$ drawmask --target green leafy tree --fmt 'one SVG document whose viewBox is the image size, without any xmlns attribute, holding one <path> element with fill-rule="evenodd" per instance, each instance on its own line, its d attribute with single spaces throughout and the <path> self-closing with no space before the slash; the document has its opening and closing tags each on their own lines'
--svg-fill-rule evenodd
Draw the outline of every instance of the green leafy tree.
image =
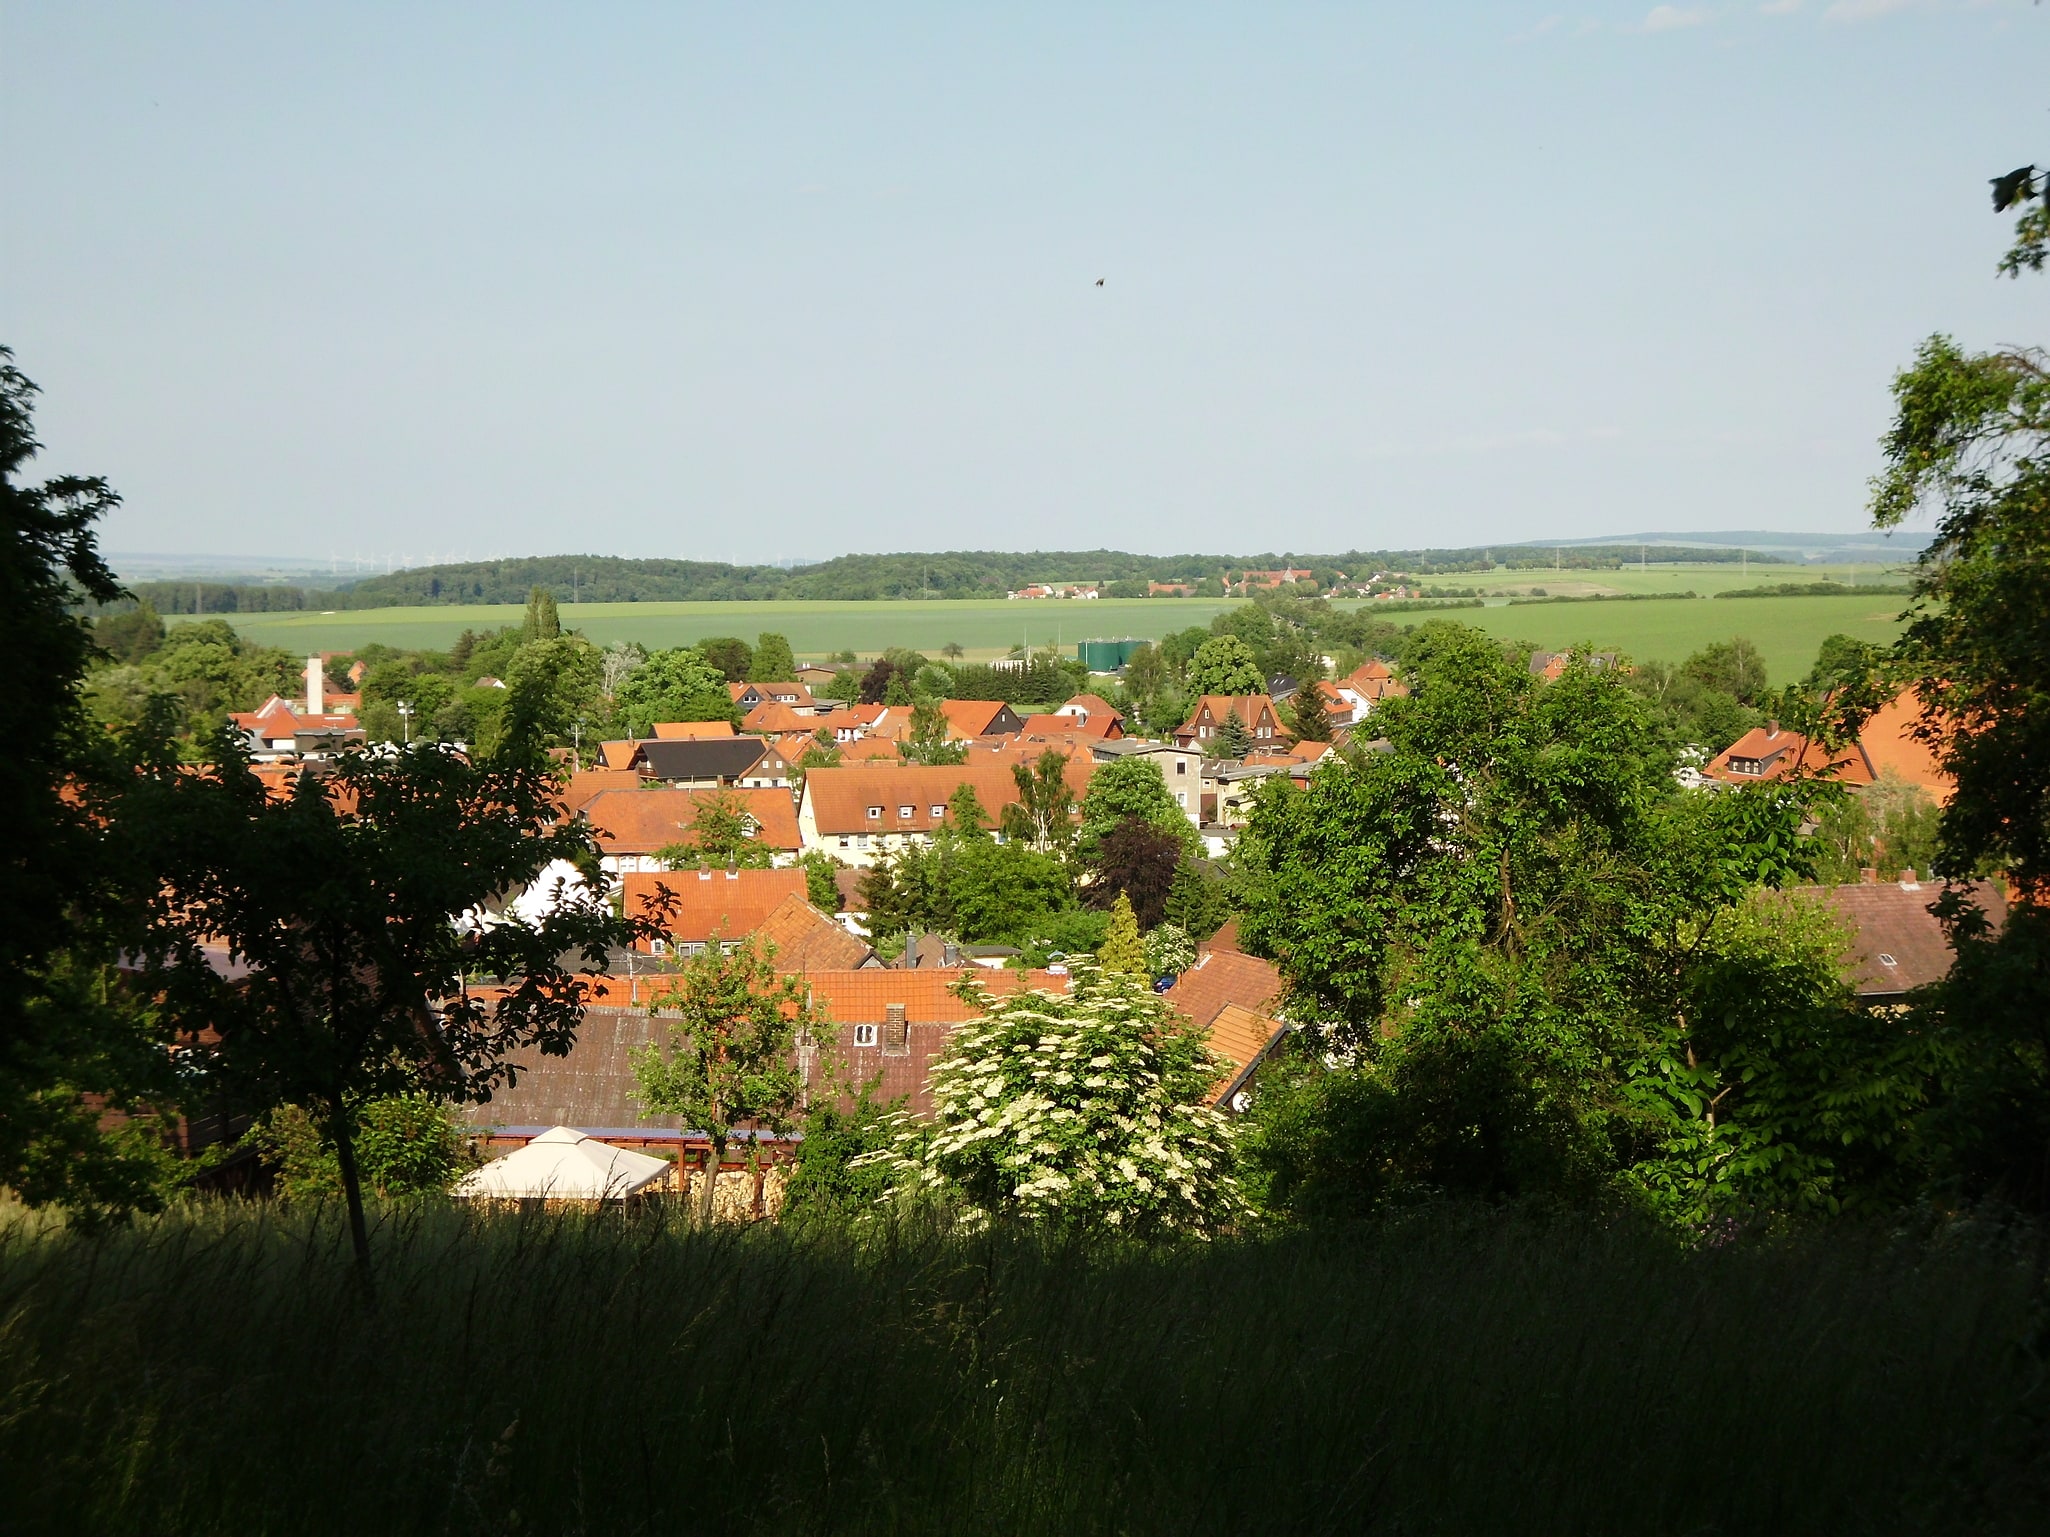
<svg viewBox="0 0 2050 1537">
<path fill-rule="evenodd" d="M 1700 686 L 1726 694 L 1747 706 L 1755 706 L 1765 698 L 1768 688 L 1768 674 L 1762 655 L 1751 641 L 1740 637 L 1724 642 L 1714 643 L 1698 651 L 1683 664 L 1682 674 Z"/>
<path fill-rule="evenodd" d="M 583 734 L 579 723 L 594 723 L 603 717 L 602 684 L 604 653 L 580 636 L 560 636 L 523 644 L 509 661 L 505 677 L 507 700 L 500 713 L 528 722 L 548 744 L 564 744 Z M 446 679 L 434 678 L 432 691 L 421 686 L 431 680 L 415 679 L 413 704 L 430 719 L 454 697 Z"/>
<path fill-rule="evenodd" d="M 783 635 L 771 632 L 764 632 L 758 635 L 751 662 L 750 677 L 764 682 L 795 681 L 796 663 L 789 640 Z"/>
<path fill-rule="evenodd" d="M 554 639 L 562 635 L 557 605 L 552 593 L 536 585 L 529 592 L 525 614 L 520 632 L 522 643 Z"/>
<path fill-rule="evenodd" d="M 1022 943 L 1053 917 L 1076 909 L 1072 880 L 1064 861 L 1015 842 L 1000 843 L 984 834 L 962 831 L 949 825 L 927 845 L 907 845 L 862 874 L 861 893 L 872 933 L 881 936 L 915 930 L 954 934 L 966 943 Z"/>
<path fill-rule="evenodd" d="M 657 722 L 738 720 L 721 673 L 696 649 L 685 647 L 657 651 L 620 683 L 616 696 L 618 710 L 629 732 L 636 737 L 648 736 Z"/>
<path fill-rule="evenodd" d="M 911 690 L 915 701 L 941 700 L 951 697 L 954 685 L 954 676 L 950 669 L 930 663 L 917 669 L 911 679 Z"/>
<path fill-rule="evenodd" d="M 1232 1126 L 1206 1099 L 1222 1068 L 1196 1032 L 1135 976 L 1095 973 L 1084 966 L 1071 993 L 1032 992 L 993 997 L 971 977 L 959 989 L 981 1016 L 956 1032 L 930 1071 L 934 1110 L 930 1123 L 903 1120 L 891 1148 L 856 1165 L 888 1169 L 908 1195 L 951 1197 L 972 1212 L 1084 1230 L 1153 1234 L 1214 1232 L 1239 1220 L 1245 1211 L 1234 1176 Z"/>
<path fill-rule="evenodd" d="M 983 806 L 972 782 L 965 780 L 951 794 L 948 801 L 947 825 L 966 836 L 985 836 L 992 820 Z"/>
<path fill-rule="evenodd" d="M 657 857 L 673 868 L 703 866 L 765 869 L 774 866 L 774 851 L 758 838 L 760 829 L 744 797 L 730 790 L 712 790 L 695 797 L 692 820 L 681 840 L 657 850 Z"/>
<path fill-rule="evenodd" d="M 950 663 L 958 663 L 965 654 L 965 648 L 958 642 L 950 641 L 941 648 L 943 656 L 947 658 Z"/>
<path fill-rule="evenodd" d="M 230 737 L 219 740 L 211 766 L 193 773 L 157 749 L 108 808 L 137 867 L 150 871 L 131 954 L 139 985 L 192 1040 L 188 1070 L 251 1112 L 296 1103 L 316 1119 L 335 1149 L 364 1287 L 372 1275 L 356 1142 L 363 1107 L 375 1100 L 415 1092 L 443 1100 L 483 1100 L 514 1076 L 513 1054 L 529 1047 L 560 1056 L 573 1044 L 588 990 L 571 966 L 604 970 L 608 951 L 641 931 L 595 899 L 565 890 L 539 919 L 456 924 L 455 915 L 481 913 L 557 859 L 595 869 L 598 850 L 582 824 L 560 820 L 557 781 L 527 730 L 511 734 L 499 757 L 470 760 L 434 745 L 381 755 L 346 754 L 326 780 L 303 776 L 289 799 L 273 799 Z M 249 974 L 231 982 L 208 962 L 214 947 Z M 467 979 L 480 974 L 508 979 L 496 995 L 472 990 Z"/>
<path fill-rule="evenodd" d="M 1108 925 L 1103 943 L 1097 951 L 1097 961 L 1103 972 L 1138 976 L 1147 974 L 1145 947 L 1141 938 L 1138 919 L 1129 898 L 1121 893 L 1110 907 Z"/>
<path fill-rule="evenodd" d="M 0 678 L 0 796 L 9 828 L 0 873 L 0 1182 L 31 1204 L 59 1203 L 82 1220 L 160 1202 L 162 1166 L 143 1135 L 125 1138 L 104 1133 L 91 1095 L 112 1094 L 125 1107 L 135 1090 L 162 1086 L 152 1066 L 165 1060 L 146 1018 L 115 991 L 112 966 L 123 937 L 108 914 L 130 874 L 147 886 L 150 873 L 109 849 L 104 824 L 78 792 L 109 781 L 116 772 L 77 692 L 90 663 L 93 636 L 73 612 L 80 595 L 105 604 L 121 592 L 98 552 L 95 524 L 120 498 L 98 478 L 62 477 L 34 484 L 21 477 L 37 450 L 31 413 L 36 389 L 0 347 L 0 611 L 7 615 L 11 665 Z"/>
<path fill-rule="evenodd" d="M 1149 755 L 1133 755 L 1097 765 L 1081 803 L 1081 818 L 1076 845 L 1079 856 L 1092 861 L 1103 838 L 1126 821 L 1137 820 L 1163 832 L 1171 833 L 1193 853 L 1201 851 L 1199 840 L 1185 810 L 1175 802 L 1157 762 Z"/>
<path fill-rule="evenodd" d="M 642 1048 L 632 1059 L 638 1097 L 648 1114 L 673 1114 L 707 1135 L 711 1144 L 706 1173 L 698 1191 L 697 1218 L 702 1225 L 712 1220 L 717 1172 L 735 1133 L 745 1128 L 775 1133 L 791 1130 L 801 1103 L 804 1081 L 794 1062 L 798 1037 L 818 1033 L 825 1022 L 797 977 L 777 975 L 770 952 L 749 938 L 730 951 L 715 944 L 690 960 L 671 986 L 651 1000 L 665 1022 L 667 1042 Z"/>
<path fill-rule="evenodd" d="M 1173 685 L 1170 669 L 1159 647 L 1150 642 L 1142 645 L 1128 657 L 1123 672 L 1124 686 L 1136 710 L 1142 715 L 1147 714 L 1150 706 Z"/>
<path fill-rule="evenodd" d="M 754 658 L 752 648 L 738 637 L 712 637 L 699 640 L 696 647 L 708 664 L 719 671 L 726 682 L 744 682 L 754 675 L 752 670 Z"/>
<path fill-rule="evenodd" d="M 845 866 L 823 850 L 809 850 L 800 856 L 799 863 L 805 874 L 807 899 L 813 906 L 827 913 L 837 913 L 843 905 L 836 873 Z"/>
<path fill-rule="evenodd" d="M 1005 837 L 1023 842 L 1039 853 L 1063 853 L 1072 845 L 1074 834 L 1072 816 L 1076 802 L 1066 776 L 1068 758 L 1057 749 L 1049 748 L 1030 764 L 1018 763 L 1011 768 L 1020 799 L 1004 806 L 1001 825 Z"/>
<path fill-rule="evenodd" d="M 889 1197 L 894 1182 L 891 1170 L 873 1157 L 889 1149 L 902 1104 L 877 1102 L 869 1085 L 863 1085 L 847 1107 L 825 1100 L 815 1102 L 803 1119 L 801 1139 L 785 1194 L 781 1217 L 786 1224 L 816 1221 L 838 1224 L 870 1214 Z"/>
<path fill-rule="evenodd" d="M 360 1179 L 368 1187 L 387 1199 L 447 1194 L 464 1174 L 477 1165 L 462 1121 L 447 1103 L 417 1092 L 368 1101 L 359 1112 L 355 1150 Z M 289 1201 L 326 1199 L 344 1195 L 338 1151 L 317 1117 L 296 1105 L 283 1105 L 266 1114 L 242 1139 L 243 1145 L 254 1148 L 276 1172 L 279 1194 Z"/>
<path fill-rule="evenodd" d="M 1190 695 L 1240 696 L 1265 693 L 1266 682 L 1252 649 L 1239 636 L 1227 634 L 1206 639 L 1196 650 L 1188 665 L 1186 688 Z"/>
<path fill-rule="evenodd" d="M 953 740 L 950 734 L 950 724 L 937 700 L 926 698 L 913 706 L 909 734 L 898 743 L 899 757 L 905 762 L 928 765 L 956 765 L 965 761 L 967 754 L 966 744 Z"/>
<path fill-rule="evenodd" d="M 1713 1169 L 1678 1173 L 1679 1149 L 1714 1114 L 1715 1096 L 1660 1093 L 1674 1062 L 1722 1079 L 1688 999 L 1709 962 L 1718 919 L 1760 887 L 1809 875 L 1801 795 L 1780 786 L 1703 797 L 1678 793 L 1642 702 L 1616 673 L 1576 665 L 1546 685 L 1486 635 L 1445 625 L 1422 640 L 1411 660 L 1417 688 L 1376 712 L 1392 748 L 1313 775 L 1308 790 L 1264 786 L 1252 833 L 1265 868 L 1242 924 L 1248 944 L 1279 959 L 1295 1006 L 1359 1065 L 1357 1082 L 1318 1089 L 1352 1129 L 1331 1146 L 1375 1138 L 1369 1161 L 1352 1169 L 1356 1193 L 1445 1188 L 1485 1196 L 1582 1194 L 1675 1181 L 1667 1209 L 1704 1210 Z"/>
<path fill-rule="evenodd" d="M 146 599 L 140 601 L 135 609 L 126 612 L 101 615 L 94 624 L 94 642 L 119 662 L 131 664 L 144 661 L 162 646 L 166 637 L 166 627 L 154 607 Z"/>
</svg>

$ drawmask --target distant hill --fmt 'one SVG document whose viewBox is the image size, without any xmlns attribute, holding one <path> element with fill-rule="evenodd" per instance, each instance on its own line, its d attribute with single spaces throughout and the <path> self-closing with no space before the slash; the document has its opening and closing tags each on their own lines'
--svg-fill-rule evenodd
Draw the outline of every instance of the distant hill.
<svg viewBox="0 0 2050 1537">
<path fill-rule="evenodd" d="M 1308 569 L 1327 586 L 1339 572 L 1354 577 L 1390 569 L 1428 577 L 1504 566 L 1601 570 L 1641 561 L 1787 562 L 1792 552 L 1681 542 L 1685 536 L 1648 536 L 1642 539 L 1310 554 L 1303 553 L 1144 555 L 1110 550 L 1013 552 L 972 551 L 847 555 L 807 566 L 754 565 L 581 555 L 555 555 L 437 565 L 363 576 L 330 585 L 296 585 L 278 569 L 285 562 L 223 562 L 225 580 L 182 569 L 166 581 L 166 557 L 114 559 L 133 591 L 165 613 L 227 613 L 519 603 L 538 585 L 564 601 L 621 602 L 792 600 L 853 601 L 918 598 L 941 600 L 995 597 L 1035 582 L 1101 582 L 1110 596 L 1146 596 L 1148 582 L 1202 583 L 1216 593 L 1225 577 L 1249 570 Z"/>
</svg>

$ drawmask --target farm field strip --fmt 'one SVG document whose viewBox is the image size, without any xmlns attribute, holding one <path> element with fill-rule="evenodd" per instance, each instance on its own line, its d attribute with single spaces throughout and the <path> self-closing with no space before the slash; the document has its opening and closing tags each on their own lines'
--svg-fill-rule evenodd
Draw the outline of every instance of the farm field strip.
<svg viewBox="0 0 2050 1537">
<path fill-rule="evenodd" d="M 867 655 L 897 644 L 935 654 L 950 641 L 962 645 L 971 659 L 988 659 L 1022 642 L 1036 648 L 1056 641 L 1068 654 L 1081 638 L 1129 635 L 1152 639 L 1192 625 L 1204 625 L 1236 600 L 1159 599 L 1052 602 L 985 601 L 733 602 L 561 605 L 562 623 L 603 645 L 631 639 L 651 648 L 686 644 L 714 635 L 737 635 L 751 642 L 760 631 L 782 632 L 801 656 L 818 657 L 846 647 Z M 1849 593 L 1815 597 L 1512 605 L 1389 614 L 1399 624 L 1443 617 L 1551 650 L 1584 643 L 1642 660 L 1678 661 L 1707 643 L 1743 635 L 1759 646 L 1775 684 L 1791 681 L 1807 669 L 1824 637 L 1839 632 L 1882 644 L 1898 635 L 1902 596 Z M 466 627 L 481 631 L 521 621 L 517 604 L 213 615 L 225 618 L 252 641 L 298 651 L 347 650 L 374 642 L 396 647 L 447 648 Z"/>
</svg>

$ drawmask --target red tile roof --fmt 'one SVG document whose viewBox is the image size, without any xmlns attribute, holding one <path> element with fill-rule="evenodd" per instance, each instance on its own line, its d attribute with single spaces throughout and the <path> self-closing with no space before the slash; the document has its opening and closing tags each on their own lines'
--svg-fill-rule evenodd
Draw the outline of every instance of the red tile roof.
<svg viewBox="0 0 2050 1537">
<path fill-rule="evenodd" d="M 818 725 L 821 718 L 801 711 L 792 705 L 772 700 L 764 700 L 751 708 L 743 718 L 742 729 L 755 734 L 778 734 L 808 732 Z"/>
<path fill-rule="evenodd" d="M 1229 1064 L 1214 1085 L 1209 1097 L 1211 1104 L 1219 1102 L 1241 1085 L 1251 1069 L 1257 1065 L 1288 1031 L 1287 1026 L 1265 1014 L 1236 1003 L 1227 1003 L 1214 1017 L 1209 1027 L 1208 1042 L 1210 1049 Z"/>
<path fill-rule="evenodd" d="M 1796 773 L 1832 779 L 1851 785 L 1870 784 L 1877 776 L 1860 742 L 1832 752 L 1806 736 L 1772 723 L 1753 729 L 1711 760 L 1702 771 L 1708 776 L 1738 784 L 1780 780 Z"/>
<path fill-rule="evenodd" d="M 583 803 L 582 812 L 597 832 L 602 852 L 613 855 L 645 855 L 671 844 L 688 841 L 701 804 L 714 796 L 726 796 L 739 803 L 759 825 L 758 840 L 774 850 L 789 852 L 802 847 L 794 808 L 789 792 L 778 788 L 712 789 L 649 788 L 600 790 Z"/>
<path fill-rule="evenodd" d="M 1885 999 L 1940 980 L 1948 973 L 1954 956 L 1946 935 L 1931 909 L 1945 889 L 1937 883 L 1922 884 L 1887 881 L 1869 884 L 1791 888 L 1789 896 L 1821 901 L 1835 911 L 1852 931 L 1853 942 L 1845 961 L 1859 997 L 1869 1000 Z M 1984 911 L 1996 930 L 2005 923 L 2008 905 L 2001 887 L 1991 880 L 1970 883 L 1969 900 Z"/>
<path fill-rule="evenodd" d="M 700 740 L 718 738 L 733 738 L 737 733 L 730 721 L 661 722 L 653 724 L 653 737 L 659 740 Z"/>
<path fill-rule="evenodd" d="M 1004 807 L 1020 800 L 1010 767 L 999 765 L 928 766 L 901 763 L 895 766 L 857 764 L 813 769 L 806 777 L 804 794 L 813 811 L 819 833 L 828 836 L 859 833 L 930 833 L 944 822 L 947 802 L 961 784 L 972 784 L 985 813 L 996 819 Z M 1093 762 L 1070 758 L 1065 777 L 1079 807 L 1095 767 Z"/>
<path fill-rule="evenodd" d="M 641 783 L 639 775 L 631 770 L 599 769 L 572 772 L 561 798 L 565 812 L 573 814 L 601 792 L 609 790 L 638 791 Z"/>
<path fill-rule="evenodd" d="M 1212 948 L 1201 957 L 1196 967 L 1182 973 L 1163 997 L 1196 1025 L 1208 1029 L 1227 1005 L 1234 1005 L 1258 1013 L 1265 1013 L 1281 995 L 1282 983 L 1278 969 L 1268 961 L 1236 952 Z"/>
<path fill-rule="evenodd" d="M 806 887 L 804 871 L 792 868 L 628 873 L 622 877 L 625 913 L 630 916 L 648 915 L 660 892 L 665 890 L 675 898 L 664 921 L 670 937 L 679 942 L 705 942 L 715 937 L 732 941 L 755 933 L 785 900 L 794 894 L 802 901 Z"/>
<path fill-rule="evenodd" d="M 774 966 L 780 972 L 841 971 L 857 969 L 874 955 L 871 947 L 814 906 L 802 895 L 792 894 L 776 907 L 756 930 L 757 937 L 774 948 Z"/>
</svg>

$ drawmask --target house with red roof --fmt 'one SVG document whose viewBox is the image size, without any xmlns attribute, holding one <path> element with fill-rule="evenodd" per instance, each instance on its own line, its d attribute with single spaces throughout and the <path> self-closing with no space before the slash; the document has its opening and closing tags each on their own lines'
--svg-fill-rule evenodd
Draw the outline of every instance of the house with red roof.
<svg viewBox="0 0 2050 1537">
<path fill-rule="evenodd" d="M 1058 718 L 1065 728 L 1103 739 L 1112 740 L 1123 737 L 1126 716 L 1095 694 L 1077 694 L 1051 712 L 1049 717 Z"/>
<path fill-rule="evenodd" d="M 868 763 L 816 768 L 807 773 L 797 815 L 804 849 L 825 851 L 844 863 L 867 867 L 910 843 L 925 843 L 947 820 L 950 799 L 963 784 L 971 786 L 994 827 L 1005 808 L 1021 799 L 1010 765 L 983 762 L 950 766 Z M 1064 778 L 1078 808 L 1095 767 L 1093 759 L 1069 759 Z"/>
<path fill-rule="evenodd" d="M 1246 728 L 1256 746 L 1276 744 L 1287 739 L 1270 695 L 1223 696 L 1204 695 L 1199 698 L 1187 721 L 1173 733 L 1176 743 L 1185 747 L 1210 743 L 1218 734 L 1228 716 L 1236 716 Z"/>
<path fill-rule="evenodd" d="M 749 836 L 770 849 L 777 864 L 793 863 L 802 847 L 793 804 L 787 791 L 775 788 L 726 790 L 655 787 L 624 788 L 608 785 L 591 792 L 577 808 L 591 826 L 601 852 L 601 865 L 612 876 L 668 869 L 658 850 L 691 842 L 697 817 L 707 803 L 718 800 L 738 806 Z"/>
</svg>

